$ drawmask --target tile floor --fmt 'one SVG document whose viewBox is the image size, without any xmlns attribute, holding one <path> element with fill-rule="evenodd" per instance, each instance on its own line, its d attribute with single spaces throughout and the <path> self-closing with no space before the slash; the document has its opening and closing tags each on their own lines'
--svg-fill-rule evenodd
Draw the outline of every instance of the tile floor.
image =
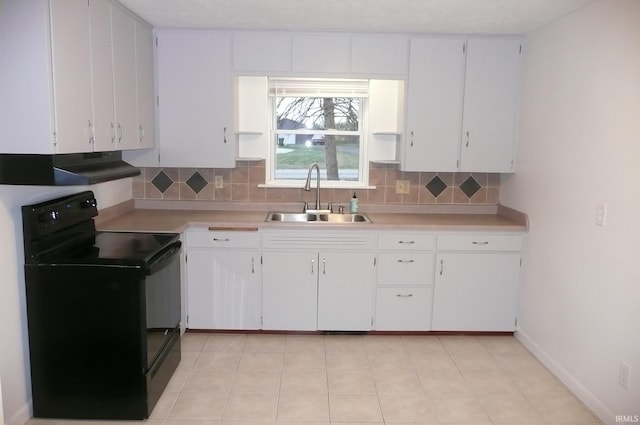
<svg viewBox="0 0 640 425">
<path fill-rule="evenodd" d="M 581 403 L 512 336 L 431 336 L 228 334 L 187 333 L 182 340 L 183 360 L 146 424 L 153 425 L 327 425 L 354 423 L 362 425 L 416 423 L 428 425 L 487 424 L 511 425 L 516 424 L 596 424 L 600 423 Z M 66 422 L 31 419 L 28 425 L 59 424 Z M 65 421 L 76 425 L 81 421 Z"/>
</svg>

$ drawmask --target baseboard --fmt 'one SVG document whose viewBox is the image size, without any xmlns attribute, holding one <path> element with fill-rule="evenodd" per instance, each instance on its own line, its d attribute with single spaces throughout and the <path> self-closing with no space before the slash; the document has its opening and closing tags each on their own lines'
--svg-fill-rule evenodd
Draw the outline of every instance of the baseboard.
<svg viewBox="0 0 640 425">
<path fill-rule="evenodd" d="M 613 412 L 578 380 L 565 369 L 532 339 L 525 332 L 520 330 L 513 335 L 574 394 L 600 421 L 607 425 L 616 425 L 615 416 Z"/>
<path fill-rule="evenodd" d="M 32 411 L 31 400 L 17 411 L 12 417 L 7 419 L 6 425 L 24 425 L 32 416 Z"/>
</svg>

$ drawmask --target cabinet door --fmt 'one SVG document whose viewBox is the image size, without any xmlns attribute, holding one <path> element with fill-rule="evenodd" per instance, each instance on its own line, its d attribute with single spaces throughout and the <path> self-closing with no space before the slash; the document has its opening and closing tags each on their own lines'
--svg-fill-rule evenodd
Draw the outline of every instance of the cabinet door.
<svg viewBox="0 0 640 425">
<path fill-rule="evenodd" d="M 50 7 L 52 42 L 53 77 L 55 118 L 56 148 L 56 153 L 89 152 L 93 150 L 91 129 L 92 123 L 91 55 L 90 46 L 91 41 L 90 24 L 90 10 L 86 2 L 59 1 L 51 1 Z"/>
<path fill-rule="evenodd" d="M 137 129 L 138 143 L 136 147 L 141 148 L 152 148 L 155 144 L 155 114 L 154 101 L 155 97 L 154 92 L 153 55 L 153 40 L 152 29 L 139 21 L 135 21 L 136 57 L 136 91 L 137 119 L 138 127 Z"/>
<path fill-rule="evenodd" d="M 136 90 L 135 21 L 133 17 L 116 4 L 111 4 L 112 30 L 113 62 L 115 111 L 116 125 L 116 143 L 117 149 L 132 149 L 138 147 L 138 132 L 136 102 Z"/>
<path fill-rule="evenodd" d="M 231 66 L 231 35 L 217 32 L 180 30 L 165 30 L 157 32 L 158 45 L 157 52 L 158 92 L 159 96 L 158 117 L 159 143 L 162 166 L 222 168 L 230 168 L 235 166 L 236 146 L 233 127 L 233 83 Z"/>
<path fill-rule="evenodd" d="M 461 159 L 461 170 L 479 172 L 513 172 L 513 160 L 517 131 L 518 100 L 521 60 L 521 39 L 469 38 L 468 43 Z"/>
<path fill-rule="evenodd" d="M 377 289 L 375 329 L 386 331 L 427 331 L 431 329 L 432 307 L 432 287 L 381 287 Z"/>
<path fill-rule="evenodd" d="M 91 32 L 93 103 L 94 151 L 108 151 L 116 149 L 116 123 L 115 118 L 112 43 L 111 6 L 109 0 L 92 0 L 90 9 L 91 13 Z"/>
<path fill-rule="evenodd" d="M 321 74 L 329 73 L 346 74 L 350 72 L 350 63 L 351 45 L 349 36 L 337 35 L 294 35 L 292 41 L 292 72 L 304 73 Z"/>
<path fill-rule="evenodd" d="M 438 253 L 436 260 L 436 268 L 433 311 L 433 330 L 444 331 L 514 331 L 515 325 L 517 302 L 517 291 L 520 266 L 520 253 Z"/>
<path fill-rule="evenodd" d="M 372 328 L 375 276 L 374 255 L 370 253 L 321 252 L 319 258 L 318 309 L 318 329 L 323 330 L 365 331 Z"/>
<path fill-rule="evenodd" d="M 259 329 L 261 314 L 260 257 L 259 253 L 251 251 L 211 250 L 190 250 L 187 255 L 187 292 L 188 304 L 187 308 L 188 320 L 187 327 L 191 329 Z"/>
<path fill-rule="evenodd" d="M 298 330 L 315 331 L 317 327 L 317 306 L 318 296 L 317 281 L 319 269 L 317 253 L 288 251 L 264 251 L 263 256 L 263 330 Z"/>
<path fill-rule="evenodd" d="M 403 147 L 404 153 L 401 163 L 401 168 L 406 171 L 456 171 L 458 167 L 461 127 L 461 115 L 463 108 L 464 74 L 465 55 L 464 50 L 464 40 L 455 38 L 413 38 L 411 42 L 408 86 L 407 91 L 407 122 Z"/>
</svg>

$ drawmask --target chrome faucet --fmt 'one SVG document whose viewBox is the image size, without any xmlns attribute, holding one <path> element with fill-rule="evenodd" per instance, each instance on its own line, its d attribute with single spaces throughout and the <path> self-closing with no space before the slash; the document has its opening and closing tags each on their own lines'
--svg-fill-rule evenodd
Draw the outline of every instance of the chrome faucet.
<svg viewBox="0 0 640 425">
<path fill-rule="evenodd" d="M 321 209 L 320 194 L 320 172 L 319 167 L 317 163 L 313 163 L 309 168 L 307 178 L 304 187 L 305 191 L 311 191 L 311 174 L 314 167 L 316 171 L 316 192 L 315 209 L 309 209 L 306 203 L 304 208 L 305 212 L 313 212 L 320 213 L 318 212 L 326 213 L 330 213 L 332 209 L 323 210 Z"/>
</svg>

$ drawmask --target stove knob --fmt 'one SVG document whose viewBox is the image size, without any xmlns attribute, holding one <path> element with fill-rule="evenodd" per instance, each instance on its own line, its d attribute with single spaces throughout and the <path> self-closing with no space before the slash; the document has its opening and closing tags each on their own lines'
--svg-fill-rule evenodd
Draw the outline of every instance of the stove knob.
<svg viewBox="0 0 640 425">
<path fill-rule="evenodd" d="M 52 221 L 54 221 L 58 219 L 59 217 L 59 212 L 57 211 L 50 211 L 49 214 L 49 219 Z"/>
</svg>

